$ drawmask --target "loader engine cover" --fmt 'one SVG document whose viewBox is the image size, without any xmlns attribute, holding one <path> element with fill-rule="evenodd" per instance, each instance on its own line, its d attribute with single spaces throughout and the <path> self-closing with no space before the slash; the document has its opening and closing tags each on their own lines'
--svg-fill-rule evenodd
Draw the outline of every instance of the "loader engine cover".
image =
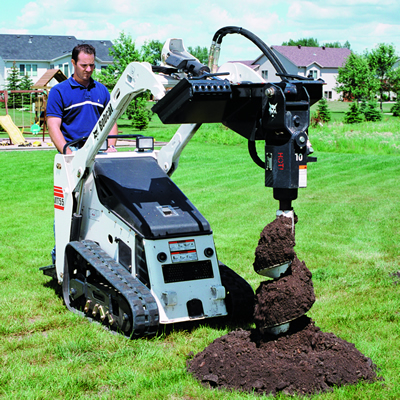
<svg viewBox="0 0 400 400">
<path fill-rule="evenodd" d="M 159 166 L 153 157 L 139 157 L 109 159 L 105 158 L 97 159 L 94 166 L 94 172 L 95 182 L 100 202 L 108 209 L 145 237 L 151 239 L 180 236 L 188 234 L 193 235 L 212 232 L 208 222 L 174 183 Z"/>
</svg>

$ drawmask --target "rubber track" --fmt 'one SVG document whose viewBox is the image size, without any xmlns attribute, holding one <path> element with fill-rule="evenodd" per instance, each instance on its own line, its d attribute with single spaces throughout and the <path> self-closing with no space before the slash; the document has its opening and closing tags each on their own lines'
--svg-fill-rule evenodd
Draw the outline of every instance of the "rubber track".
<svg viewBox="0 0 400 400">
<path fill-rule="evenodd" d="M 93 241 L 85 240 L 80 242 L 77 241 L 68 243 L 88 263 L 113 287 L 121 293 L 128 303 L 131 310 L 133 327 L 130 335 L 136 337 L 154 334 L 158 330 L 159 324 L 159 316 L 157 304 L 149 289 L 137 279 L 132 276 L 124 267 L 112 258 Z M 68 290 L 64 290 L 64 299 L 69 309 L 71 309 L 69 302 L 69 295 Z M 70 276 L 65 276 L 64 281 L 68 280 Z M 84 314 L 73 308 L 72 311 Z"/>
</svg>

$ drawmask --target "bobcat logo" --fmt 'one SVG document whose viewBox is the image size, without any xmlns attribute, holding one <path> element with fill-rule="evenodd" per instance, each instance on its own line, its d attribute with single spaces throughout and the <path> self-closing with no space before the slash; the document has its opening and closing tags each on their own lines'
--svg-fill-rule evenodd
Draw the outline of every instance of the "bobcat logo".
<svg viewBox="0 0 400 400">
<path fill-rule="evenodd" d="M 273 118 L 277 115 L 277 104 L 278 103 L 274 104 L 269 103 L 269 113 L 272 119 Z"/>
</svg>

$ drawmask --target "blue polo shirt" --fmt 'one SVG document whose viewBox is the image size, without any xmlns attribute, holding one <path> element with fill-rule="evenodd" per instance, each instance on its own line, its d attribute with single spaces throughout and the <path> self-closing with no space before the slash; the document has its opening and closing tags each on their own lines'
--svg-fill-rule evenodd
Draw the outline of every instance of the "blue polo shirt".
<svg viewBox="0 0 400 400">
<path fill-rule="evenodd" d="M 47 116 L 57 117 L 62 119 L 61 126 L 61 130 L 67 142 L 89 135 L 103 112 L 110 99 L 110 95 L 106 87 L 102 84 L 92 79 L 87 88 L 74 80 L 72 75 L 68 80 L 62 82 L 54 86 L 49 93 L 46 111 Z"/>
</svg>

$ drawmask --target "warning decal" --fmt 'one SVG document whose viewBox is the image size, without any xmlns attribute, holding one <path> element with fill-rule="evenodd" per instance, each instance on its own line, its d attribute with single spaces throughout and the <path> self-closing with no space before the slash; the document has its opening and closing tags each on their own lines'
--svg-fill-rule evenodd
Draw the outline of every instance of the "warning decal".
<svg viewBox="0 0 400 400">
<path fill-rule="evenodd" d="M 58 186 L 54 186 L 54 207 L 55 209 L 64 210 L 64 197 L 63 188 Z"/>
<path fill-rule="evenodd" d="M 299 186 L 300 188 L 304 188 L 307 187 L 307 166 L 305 165 L 299 165 Z"/>
</svg>

